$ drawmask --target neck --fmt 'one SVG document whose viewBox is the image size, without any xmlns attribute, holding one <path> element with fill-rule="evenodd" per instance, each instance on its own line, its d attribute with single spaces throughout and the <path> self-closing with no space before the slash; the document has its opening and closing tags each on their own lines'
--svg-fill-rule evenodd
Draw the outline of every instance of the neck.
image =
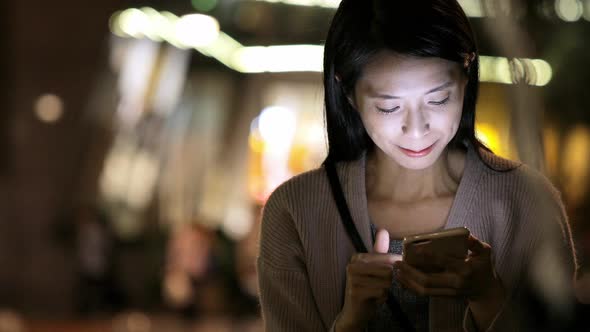
<svg viewBox="0 0 590 332">
<path fill-rule="evenodd" d="M 461 153 L 445 150 L 433 165 L 426 169 L 414 170 L 402 167 L 377 148 L 367 158 L 366 181 L 366 188 L 369 199 L 391 201 L 402 204 L 407 203 L 412 203 L 454 194 L 457 189 L 463 171 L 465 158 Z"/>
</svg>

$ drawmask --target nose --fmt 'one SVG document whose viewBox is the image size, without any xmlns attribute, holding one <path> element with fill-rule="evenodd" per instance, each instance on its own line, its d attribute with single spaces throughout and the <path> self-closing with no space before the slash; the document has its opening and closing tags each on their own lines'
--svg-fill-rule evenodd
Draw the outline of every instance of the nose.
<svg viewBox="0 0 590 332">
<path fill-rule="evenodd" d="M 407 112 L 402 125 L 402 132 L 407 135 L 417 138 L 421 138 L 427 134 L 430 130 L 430 126 L 429 121 L 424 114 L 420 109 L 413 109 Z"/>
</svg>

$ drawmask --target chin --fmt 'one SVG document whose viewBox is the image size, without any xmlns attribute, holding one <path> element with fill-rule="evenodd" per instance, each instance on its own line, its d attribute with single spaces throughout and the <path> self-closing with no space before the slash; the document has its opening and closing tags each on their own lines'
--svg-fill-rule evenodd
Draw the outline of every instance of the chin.
<svg viewBox="0 0 590 332">
<path fill-rule="evenodd" d="M 412 158 L 403 156 L 401 157 L 393 158 L 399 165 L 407 169 L 416 170 L 422 170 L 427 169 L 436 163 L 436 159 L 432 160 L 431 158 Z"/>
</svg>

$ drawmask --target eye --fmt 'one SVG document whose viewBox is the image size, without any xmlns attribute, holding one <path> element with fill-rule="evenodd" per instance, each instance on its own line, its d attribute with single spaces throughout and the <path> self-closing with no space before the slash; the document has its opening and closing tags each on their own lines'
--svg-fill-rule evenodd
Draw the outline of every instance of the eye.
<svg viewBox="0 0 590 332">
<path fill-rule="evenodd" d="M 393 113 L 399 110 L 400 108 L 401 107 L 397 106 L 395 107 L 394 107 L 390 109 L 384 109 L 377 107 L 377 110 L 382 113 Z"/>
<path fill-rule="evenodd" d="M 428 104 L 433 105 L 442 105 L 446 104 L 449 100 L 450 99 L 450 95 L 448 96 L 444 99 L 439 101 L 432 101 L 428 102 Z"/>
</svg>

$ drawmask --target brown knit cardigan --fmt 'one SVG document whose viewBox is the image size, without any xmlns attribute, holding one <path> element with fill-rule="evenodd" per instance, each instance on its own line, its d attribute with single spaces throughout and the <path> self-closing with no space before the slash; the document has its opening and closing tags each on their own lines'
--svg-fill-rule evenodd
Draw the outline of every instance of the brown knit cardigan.
<svg viewBox="0 0 590 332">
<path fill-rule="evenodd" d="M 465 226 L 478 238 L 491 245 L 496 272 L 511 294 L 488 331 L 520 331 L 522 321 L 519 295 L 525 284 L 541 290 L 543 294 L 570 294 L 568 284 L 555 292 L 556 283 L 533 275 L 539 270 L 556 274 L 559 280 L 572 280 L 577 266 L 567 219 L 559 194 L 545 177 L 525 165 L 504 159 L 482 150 L 479 157 L 473 148 L 468 148 L 465 167 L 445 228 Z M 343 227 L 323 167 L 291 178 L 275 190 L 264 207 L 257 267 L 262 314 L 266 331 L 331 331 L 344 302 L 345 268 L 355 250 Z M 355 161 L 337 163 L 337 170 L 353 220 L 367 248 L 372 248 L 365 182 L 365 157 Z M 431 297 L 429 304 L 430 331 L 477 331 L 464 299 L 451 297 Z M 551 272 L 542 269 L 551 266 Z"/>
</svg>

